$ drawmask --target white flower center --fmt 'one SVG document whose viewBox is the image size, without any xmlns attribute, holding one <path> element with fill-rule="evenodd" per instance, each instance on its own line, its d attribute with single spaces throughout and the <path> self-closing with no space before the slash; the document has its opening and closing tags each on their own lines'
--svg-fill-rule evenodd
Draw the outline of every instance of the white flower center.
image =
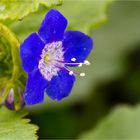
<svg viewBox="0 0 140 140">
<path fill-rule="evenodd" d="M 61 68 L 65 66 L 65 64 L 64 63 L 60 63 L 64 61 L 64 53 L 62 45 L 63 45 L 61 41 L 57 41 L 59 42 L 53 42 L 45 45 L 44 49 L 42 51 L 41 58 L 38 65 L 39 70 L 43 77 L 49 81 L 51 80 L 53 76 L 56 76 L 58 72 Z"/>
</svg>

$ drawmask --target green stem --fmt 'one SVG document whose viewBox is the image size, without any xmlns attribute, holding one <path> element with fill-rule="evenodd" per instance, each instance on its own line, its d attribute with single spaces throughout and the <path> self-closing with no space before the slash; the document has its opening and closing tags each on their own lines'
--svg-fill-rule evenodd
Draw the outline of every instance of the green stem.
<svg viewBox="0 0 140 140">
<path fill-rule="evenodd" d="M 19 53 L 19 48 L 20 44 L 18 40 L 16 38 L 14 34 L 9 28 L 4 25 L 5 24 L 0 23 L 0 32 L 3 36 L 9 43 L 11 47 L 11 51 L 13 64 L 12 81 L 18 80 L 17 79 L 19 76 L 21 68 L 21 65 Z"/>
<path fill-rule="evenodd" d="M 15 93 L 17 93 L 14 95 L 18 97 L 15 97 L 16 102 L 15 100 L 16 107 L 17 111 L 20 107 L 19 108 L 20 104 L 19 106 L 20 99 L 18 102 L 19 96 L 17 92 L 18 92 L 18 91 L 16 86 L 13 85 L 17 84 L 18 80 L 18 77 L 19 79 L 21 73 L 22 73 L 21 63 L 19 53 L 19 48 L 20 44 L 16 38 L 14 34 L 9 28 L 4 25 L 5 24 L 0 23 L 0 33 L 9 43 L 11 47 L 11 51 L 13 66 L 12 74 L 12 78 L 9 80 L 8 81 L 7 86 L 3 89 L 5 89 L 0 98 L 0 104 L 4 102 L 6 98 L 9 93 L 10 89 L 13 88 L 15 89 Z"/>
<path fill-rule="evenodd" d="M 5 88 L 3 93 L 2 94 L 0 98 L 0 104 L 2 104 L 5 100 L 8 95 L 11 88 L 11 84 L 8 84 Z"/>
<path fill-rule="evenodd" d="M 20 110 L 21 106 L 20 98 L 20 94 L 18 92 L 18 87 L 16 85 L 14 88 L 14 102 L 15 110 L 18 111 Z"/>
</svg>

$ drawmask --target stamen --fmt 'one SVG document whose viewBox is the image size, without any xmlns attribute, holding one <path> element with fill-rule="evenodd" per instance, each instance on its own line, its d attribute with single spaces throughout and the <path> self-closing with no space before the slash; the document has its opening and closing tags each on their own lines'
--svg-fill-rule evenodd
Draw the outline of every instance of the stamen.
<svg viewBox="0 0 140 140">
<path fill-rule="evenodd" d="M 65 62 L 62 64 L 69 65 L 78 65 L 82 63 L 65 63 Z"/>
<path fill-rule="evenodd" d="M 77 67 L 82 67 L 82 65 L 88 65 L 89 67 L 90 63 L 88 60 L 86 60 L 83 62 L 77 62 L 75 63 L 74 61 L 76 61 L 76 58 L 72 58 L 71 61 L 73 61 L 73 62 L 66 62 L 58 60 L 54 60 L 54 61 L 65 64 L 66 65 L 74 65 L 72 66 L 77 65 L 79 66 Z"/>
<path fill-rule="evenodd" d="M 83 63 L 81 63 L 77 66 L 79 67 L 82 67 Z"/>
<path fill-rule="evenodd" d="M 69 63 L 59 60 L 53 60 L 57 63 L 55 63 L 55 67 L 59 68 L 60 70 L 62 68 L 61 65 L 59 67 L 59 64 L 65 64 L 63 65 L 63 68 L 65 69 L 62 69 L 66 71 L 70 74 L 69 75 L 73 76 L 71 75 L 76 75 L 74 76 L 78 75 L 82 77 L 83 77 L 87 74 L 83 73 L 80 73 L 80 74 L 76 72 L 70 70 L 65 66 L 64 66 L 65 65 L 70 65 L 74 66 L 75 65 L 79 67 L 82 67 L 84 65 L 90 65 L 90 62 L 87 60 L 86 60 L 82 63 L 81 61 L 80 63 L 68 62 Z M 75 58 L 70 59 L 74 61 L 75 61 Z"/>
<path fill-rule="evenodd" d="M 77 72 L 74 72 L 70 70 L 66 67 L 62 67 L 65 69 L 62 69 L 66 71 L 70 74 L 68 75 L 76 75 L 74 76 L 78 75 L 82 77 L 83 77 L 87 74 L 83 73 L 78 74 Z M 57 67 L 57 66 L 56 65 L 56 67 Z"/>
<path fill-rule="evenodd" d="M 73 75 L 75 73 L 73 71 L 69 71 L 69 75 Z"/>
<path fill-rule="evenodd" d="M 71 61 L 75 62 L 76 60 L 77 59 L 73 57 L 72 59 L 71 57 Z"/>
<path fill-rule="evenodd" d="M 85 60 L 84 63 L 86 65 L 90 65 L 90 62 L 87 60 Z"/>
<path fill-rule="evenodd" d="M 83 77 L 85 76 L 85 73 L 80 73 L 80 76 Z"/>
<path fill-rule="evenodd" d="M 65 68 L 64 66 L 62 70 L 64 70 L 70 74 L 68 75 L 76 75 L 78 74 L 70 70 L 66 67 Z"/>
</svg>

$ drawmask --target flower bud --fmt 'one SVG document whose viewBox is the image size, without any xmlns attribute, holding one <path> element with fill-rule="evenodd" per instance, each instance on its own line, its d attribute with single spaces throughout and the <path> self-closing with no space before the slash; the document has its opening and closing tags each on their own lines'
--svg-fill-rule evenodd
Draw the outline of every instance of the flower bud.
<svg viewBox="0 0 140 140">
<path fill-rule="evenodd" d="M 6 99 L 4 104 L 8 109 L 13 110 L 18 110 L 15 108 L 14 97 L 14 89 L 12 88 L 9 92 L 9 93 Z M 20 97 L 19 96 L 20 101 L 19 99 L 20 105 L 20 109 L 24 107 L 25 103 L 23 97 L 21 89 L 18 89 L 18 93 Z"/>
</svg>

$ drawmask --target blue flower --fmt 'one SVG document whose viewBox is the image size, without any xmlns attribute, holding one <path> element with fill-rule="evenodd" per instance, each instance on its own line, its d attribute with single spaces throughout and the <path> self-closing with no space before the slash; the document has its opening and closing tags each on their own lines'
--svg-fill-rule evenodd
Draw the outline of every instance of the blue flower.
<svg viewBox="0 0 140 140">
<path fill-rule="evenodd" d="M 39 103 L 43 102 L 44 96 L 45 91 L 49 97 L 55 100 L 60 100 L 70 94 L 72 88 L 75 81 L 75 76 L 76 74 L 72 71 L 67 68 L 70 66 L 80 66 L 83 64 L 89 64 L 88 61 L 85 61 L 91 50 L 93 46 L 93 42 L 91 38 L 83 33 L 76 31 L 68 31 L 64 32 L 67 26 L 67 21 L 65 17 L 59 12 L 57 10 L 51 9 L 47 14 L 44 19 L 40 27 L 38 33 L 33 33 L 26 38 L 20 47 L 20 54 L 22 62 L 22 66 L 24 70 L 28 73 L 28 78 L 26 86 L 26 90 L 24 96 L 26 104 L 30 105 Z M 84 76 L 84 72 L 79 75 Z"/>
</svg>

